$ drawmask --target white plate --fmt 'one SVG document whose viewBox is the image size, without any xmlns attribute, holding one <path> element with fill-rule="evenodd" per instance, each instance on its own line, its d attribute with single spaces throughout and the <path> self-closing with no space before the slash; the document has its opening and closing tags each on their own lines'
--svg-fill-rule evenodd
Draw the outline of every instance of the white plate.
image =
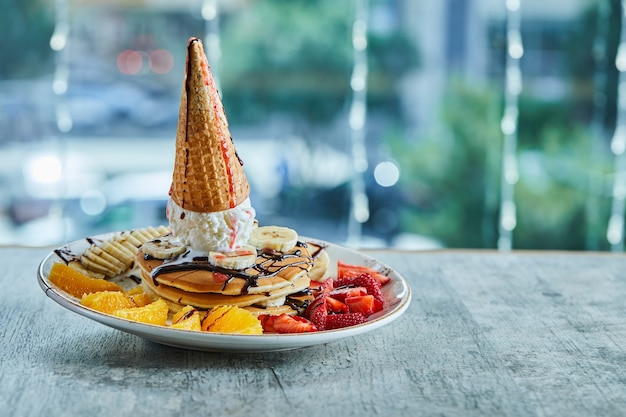
<svg viewBox="0 0 626 417">
<path fill-rule="evenodd" d="M 80 300 L 55 287 L 47 278 L 53 263 L 62 261 L 55 250 L 44 258 L 38 269 L 38 282 L 48 297 L 67 309 L 108 326 L 166 345 L 189 349 L 208 351 L 217 351 L 254 352 L 288 350 L 327 343 L 369 332 L 388 324 L 399 317 L 409 306 L 411 298 L 410 289 L 405 279 L 390 267 L 364 254 L 341 246 L 311 238 L 301 237 L 301 241 L 309 241 L 326 246 L 330 257 L 329 276 L 335 276 L 337 260 L 347 263 L 370 266 L 391 277 L 391 281 L 381 288 L 386 301 L 384 310 L 370 317 L 366 323 L 341 329 L 297 334 L 234 335 L 230 334 L 188 331 L 141 323 L 119 318 L 82 306 Z M 66 250 L 76 255 L 84 252 L 89 245 L 87 238 L 66 245 L 59 249 Z M 121 283 L 134 286 L 138 284 L 127 277 L 120 277 Z M 93 237 L 104 241 L 113 234 L 106 234 Z"/>
</svg>

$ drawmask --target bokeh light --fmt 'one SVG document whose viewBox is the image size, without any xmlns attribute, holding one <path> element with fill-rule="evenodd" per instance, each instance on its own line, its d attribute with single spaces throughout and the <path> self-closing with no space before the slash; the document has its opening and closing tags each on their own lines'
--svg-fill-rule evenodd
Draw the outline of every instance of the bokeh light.
<svg viewBox="0 0 626 417">
<path fill-rule="evenodd" d="M 143 65 L 143 56 L 141 52 L 133 50 L 124 50 L 118 55 L 117 62 L 118 69 L 124 74 L 129 75 L 134 75 L 138 74 L 142 71 Z"/>
<path fill-rule="evenodd" d="M 149 62 L 150 68 L 154 73 L 161 74 L 165 74 L 171 71 L 174 66 L 174 58 L 171 52 L 165 49 L 159 49 L 152 51 L 149 55 Z"/>
<path fill-rule="evenodd" d="M 379 163 L 374 170 L 374 177 L 376 181 L 380 186 L 385 187 L 390 187 L 396 184 L 400 176 L 400 172 L 398 167 L 395 163 L 388 161 Z"/>
<path fill-rule="evenodd" d="M 26 171 L 27 177 L 36 182 L 42 184 L 52 184 L 58 182 L 62 176 L 62 163 L 58 157 L 51 155 L 47 155 L 43 156 L 40 156 L 33 159 L 27 164 Z"/>
</svg>

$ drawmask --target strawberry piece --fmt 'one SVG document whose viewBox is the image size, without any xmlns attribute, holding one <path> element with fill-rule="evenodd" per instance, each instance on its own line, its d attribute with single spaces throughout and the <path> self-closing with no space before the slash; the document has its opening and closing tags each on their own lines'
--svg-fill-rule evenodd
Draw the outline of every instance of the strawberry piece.
<svg viewBox="0 0 626 417">
<path fill-rule="evenodd" d="M 348 313 L 344 314 L 339 314 L 327 315 L 325 323 L 325 330 L 337 329 L 351 326 L 364 323 L 368 320 L 366 318 L 362 313 Z"/>
<path fill-rule="evenodd" d="M 331 292 L 334 286 L 333 284 L 333 280 L 329 278 L 323 282 L 315 281 L 311 281 L 309 288 L 312 292 L 315 297 L 316 297 L 322 294 L 326 295 Z"/>
<path fill-rule="evenodd" d="M 277 316 L 273 315 L 266 314 L 262 314 L 258 316 L 258 320 L 260 321 L 264 333 L 274 333 L 278 332 L 274 329 L 274 323 Z"/>
<path fill-rule="evenodd" d="M 364 295 L 368 295 L 366 287 L 341 287 L 331 291 L 329 295 L 334 298 L 345 303 L 345 299 L 348 297 Z"/>
<path fill-rule="evenodd" d="M 346 305 L 351 313 L 360 313 L 367 317 L 368 317 L 374 313 L 383 310 L 383 304 L 372 295 L 362 295 L 358 296 L 347 297 L 345 300 Z"/>
<path fill-rule="evenodd" d="M 347 313 L 349 309 L 347 305 L 343 302 L 338 300 L 337 299 L 330 296 L 325 296 L 325 300 L 327 307 L 327 311 L 331 313 L 336 314 Z"/>
<path fill-rule="evenodd" d="M 217 272 L 213 272 L 213 279 L 218 283 L 223 283 L 228 281 L 231 277 L 225 273 L 219 272 L 215 271 Z"/>
<path fill-rule="evenodd" d="M 308 320 L 302 317 L 288 315 L 284 313 L 278 316 L 272 315 L 259 315 L 258 318 L 262 326 L 265 333 L 300 333 L 317 331 L 317 328 Z"/>
<path fill-rule="evenodd" d="M 356 265 L 345 263 L 341 261 L 338 261 L 337 266 L 337 278 L 342 278 L 355 277 L 365 273 L 369 274 L 371 276 L 379 282 L 381 286 L 387 284 L 391 279 L 391 278 L 373 268 L 365 266 L 360 265 Z"/>
<path fill-rule="evenodd" d="M 273 328 L 275 332 L 280 333 L 296 333 L 313 332 L 317 331 L 316 326 L 311 322 L 305 318 L 298 316 L 292 316 L 284 313 L 280 315 L 275 317 L 273 324 Z"/>
<path fill-rule="evenodd" d="M 309 285 L 309 289 L 312 291 L 318 291 L 320 290 L 323 283 L 319 281 L 313 280 L 311 280 Z"/>
<path fill-rule="evenodd" d="M 321 295 L 313 300 L 306 309 L 305 313 L 305 317 L 309 319 L 316 327 L 319 330 L 324 330 L 325 328 L 326 318 L 328 315 L 326 300 L 327 296 Z"/>
<path fill-rule="evenodd" d="M 335 288 L 347 286 L 361 286 L 366 288 L 368 294 L 372 295 L 384 305 L 385 301 L 378 281 L 366 273 L 355 277 L 349 277 L 339 278 L 334 281 Z"/>
</svg>

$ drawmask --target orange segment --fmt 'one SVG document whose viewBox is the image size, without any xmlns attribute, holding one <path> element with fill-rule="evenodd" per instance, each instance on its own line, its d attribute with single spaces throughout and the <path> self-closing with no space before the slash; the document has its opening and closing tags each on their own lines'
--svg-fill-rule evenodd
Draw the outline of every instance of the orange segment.
<svg viewBox="0 0 626 417">
<path fill-rule="evenodd" d="M 137 307 L 131 299 L 123 293 L 118 291 L 102 291 L 83 295 L 80 303 L 85 306 L 99 311 L 105 313 L 110 314 L 117 310 Z"/>
<path fill-rule="evenodd" d="M 142 307 L 120 309 L 112 312 L 112 315 L 123 318 L 139 322 L 158 325 L 166 325 L 169 310 L 166 302 L 162 298 Z"/>
<path fill-rule="evenodd" d="M 192 306 L 186 306 L 183 308 L 173 316 L 172 323 L 170 327 L 180 329 L 197 331 L 201 331 L 201 325 L 200 312 Z"/>
<path fill-rule="evenodd" d="M 155 301 L 151 297 L 146 294 L 135 294 L 133 295 L 127 295 L 128 298 L 134 303 L 136 307 L 142 307 L 147 305 L 150 304 Z"/>
<path fill-rule="evenodd" d="M 62 290 L 75 297 L 82 297 L 83 295 L 100 291 L 123 291 L 120 286 L 112 282 L 102 279 L 92 278 L 80 273 L 67 265 L 62 263 L 54 263 L 48 277 L 51 282 Z"/>
<path fill-rule="evenodd" d="M 156 300 L 153 299 L 143 291 L 143 287 L 138 286 L 123 293 L 133 302 L 136 307 L 142 307 L 151 303 Z"/>
<path fill-rule="evenodd" d="M 262 327 L 258 319 L 251 313 L 245 309 L 234 306 L 217 306 L 212 309 L 202 321 L 202 330 L 212 332 L 230 333 L 239 334 L 263 334 Z"/>
</svg>

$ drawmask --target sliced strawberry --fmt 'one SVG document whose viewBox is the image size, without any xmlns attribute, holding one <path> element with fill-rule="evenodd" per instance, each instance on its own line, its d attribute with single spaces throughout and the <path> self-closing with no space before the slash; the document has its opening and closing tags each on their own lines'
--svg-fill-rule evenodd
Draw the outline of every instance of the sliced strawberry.
<svg viewBox="0 0 626 417">
<path fill-rule="evenodd" d="M 333 280 L 329 278 L 323 282 L 315 281 L 311 281 L 309 288 L 316 297 L 322 294 L 327 294 L 331 292 L 334 286 L 333 284 Z"/>
<path fill-rule="evenodd" d="M 348 311 L 348 306 L 344 303 L 330 296 L 325 296 L 325 300 L 327 307 L 327 311 L 334 314 L 347 313 Z"/>
<path fill-rule="evenodd" d="M 213 278 L 216 283 L 223 283 L 227 281 L 231 278 L 230 276 L 224 273 L 218 272 L 213 272 Z"/>
<path fill-rule="evenodd" d="M 367 321 L 366 317 L 360 313 L 348 313 L 344 314 L 335 314 L 327 316 L 325 322 L 325 330 L 337 329 L 351 326 L 364 323 Z"/>
<path fill-rule="evenodd" d="M 334 298 L 340 301 L 345 302 L 346 297 L 365 295 L 367 295 L 367 289 L 364 287 L 341 287 L 332 290 L 329 295 Z"/>
<path fill-rule="evenodd" d="M 309 285 L 309 289 L 313 291 L 318 291 L 320 290 L 323 283 L 319 281 L 313 280 L 311 280 Z"/>
<path fill-rule="evenodd" d="M 372 295 L 384 305 L 384 298 L 382 292 L 380 288 L 381 286 L 378 281 L 369 275 L 370 274 L 365 273 L 355 277 L 349 277 L 339 278 L 334 280 L 334 284 L 335 288 L 343 287 L 348 286 L 358 286 L 365 287 L 368 294 Z"/>
<path fill-rule="evenodd" d="M 260 321 L 264 333 L 274 333 L 278 332 L 274 329 L 274 323 L 277 316 L 273 315 L 266 314 L 262 314 L 258 316 L 258 320 Z"/>
<path fill-rule="evenodd" d="M 311 322 L 305 318 L 298 316 L 292 316 L 284 313 L 275 317 L 273 323 L 273 328 L 275 332 L 284 334 L 285 333 L 296 333 L 313 332 L 317 331 L 316 326 Z"/>
<path fill-rule="evenodd" d="M 360 275 L 366 273 L 370 275 L 380 283 L 380 285 L 384 285 L 389 282 L 391 278 L 381 272 L 378 271 L 373 268 L 361 265 L 356 265 L 345 263 L 341 261 L 338 261 L 337 266 L 337 278 L 355 277 Z"/>
<path fill-rule="evenodd" d="M 305 313 L 305 317 L 309 319 L 316 327 L 319 330 L 324 330 L 325 326 L 326 318 L 328 314 L 325 295 L 321 295 L 313 300 L 306 309 Z"/>
<path fill-rule="evenodd" d="M 362 295 L 358 296 L 346 297 L 345 302 L 349 309 L 350 313 L 360 313 L 367 317 L 376 312 L 383 310 L 383 304 L 372 295 Z"/>
</svg>

